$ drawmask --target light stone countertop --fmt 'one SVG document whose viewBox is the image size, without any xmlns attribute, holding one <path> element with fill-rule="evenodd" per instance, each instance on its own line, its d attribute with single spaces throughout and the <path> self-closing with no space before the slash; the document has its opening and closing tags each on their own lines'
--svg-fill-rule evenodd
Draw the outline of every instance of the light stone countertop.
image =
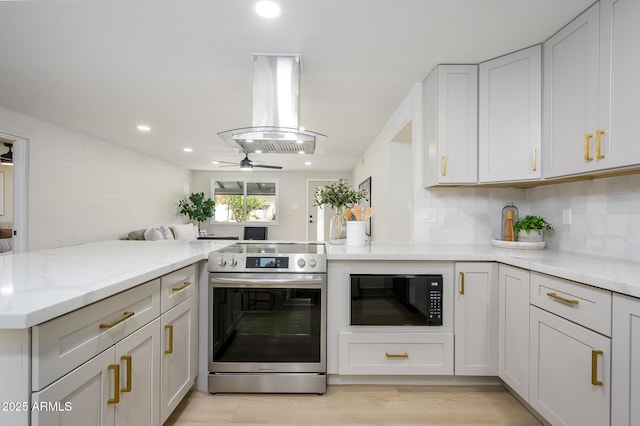
<svg viewBox="0 0 640 426">
<path fill-rule="evenodd" d="M 0 329 L 24 329 L 44 322 L 196 262 L 206 260 L 211 252 L 235 243 L 235 241 L 215 240 L 193 241 L 110 241 L 9 255 L 0 257 Z M 370 261 L 393 260 L 426 261 L 495 261 L 576 281 L 640 298 L 640 263 L 550 250 L 523 250 L 501 249 L 486 245 L 439 245 L 404 243 L 373 243 L 364 247 L 352 247 L 327 245 L 328 261 Z"/>
</svg>

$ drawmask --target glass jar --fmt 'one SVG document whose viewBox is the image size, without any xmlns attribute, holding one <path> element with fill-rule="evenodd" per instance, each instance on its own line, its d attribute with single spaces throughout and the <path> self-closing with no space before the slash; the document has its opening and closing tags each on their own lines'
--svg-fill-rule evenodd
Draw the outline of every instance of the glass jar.
<svg viewBox="0 0 640 426">
<path fill-rule="evenodd" d="M 344 215 L 344 208 L 336 208 L 334 216 L 330 219 L 329 236 L 329 244 L 344 244 L 346 240 L 346 219 Z"/>
</svg>

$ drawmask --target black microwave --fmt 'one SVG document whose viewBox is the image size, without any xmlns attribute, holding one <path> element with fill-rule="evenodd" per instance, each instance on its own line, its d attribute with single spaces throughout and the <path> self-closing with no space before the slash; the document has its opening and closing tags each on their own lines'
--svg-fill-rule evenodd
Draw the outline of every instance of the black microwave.
<svg viewBox="0 0 640 426">
<path fill-rule="evenodd" d="M 372 274 L 351 274 L 350 278 L 351 294 L 350 308 L 351 326 L 441 326 L 443 317 L 442 307 L 443 289 L 443 275 L 406 275 L 392 274 L 388 275 Z"/>
</svg>

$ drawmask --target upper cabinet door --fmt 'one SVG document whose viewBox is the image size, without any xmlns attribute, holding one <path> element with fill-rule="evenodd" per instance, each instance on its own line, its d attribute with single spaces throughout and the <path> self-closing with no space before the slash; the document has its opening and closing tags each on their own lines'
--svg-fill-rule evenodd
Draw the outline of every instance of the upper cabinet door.
<svg viewBox="0 0 640 426">
<path fill-rule="evenodd" d="M 487 62 L 481 63 L 479 67 L 479 182 L 491 182 L 533 180 L 540 178 L 541 115 L 542 83 L 541 46 L 537 45 Z"/>
<path fill-rule="evenodd" d="M 637 74 L 640 69 L 640 57 L 637 43 L 640 39 L 640 0 L 601 0 L 600 5 L 600 93 L 598 105 L 599 111 L 596 131 L 605 131 L 600 136 L 600 142 L 594 135 L 593 151 L 594 162 L 598 169 L 632 166 L 640 165 L 640 141 L 635 127 L 640 123 L 640 109 L 637 104 L 640 97 L 640 81 Z"/>
<path fill-rule="evenodd" d="M 544 45 L 544 177 L 553 177 L 573 174 L 589 171 L 593 166 L 593 154 L 589 149 L 596 129 L 598 97 L 599 29 L 599 3 L 589 9 L 553 36 Z"/>
<path fill-rule="evenodd" d="M 441 184 L 477 183 L 477 105 L 478 65 L 440 65 L 433 70 L 424 82 L 423 88 L 424 146 L 424 186 L 428 187 Z"/>
</svg>

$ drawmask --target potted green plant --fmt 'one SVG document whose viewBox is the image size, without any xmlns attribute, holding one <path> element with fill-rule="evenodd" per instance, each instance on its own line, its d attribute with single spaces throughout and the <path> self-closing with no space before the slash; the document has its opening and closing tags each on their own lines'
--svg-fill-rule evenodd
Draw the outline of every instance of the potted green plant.
<svg viewBox="0 0 640 426">
<path fill-rule="evenodd" d="M 331 218 L 330 225 L 329 242 L 335 244 L 343 244 L 346 239 L 346 220 L 344 214 L 344 208 L 353 206 L 360 200 L 368 197 L 366 190 L 357 190 L 350 186 L 345 179 L 339 179 L 338 182 L 317 188 L 315 192 L 315 201 L 314 205 L 322 207 L 329 204 L 335 211 L 335 215 Z"/>
<path fill-rule="evenodd" d="M 186 216 L 191 220 L 197 222 L 199 231 L 200 231 L 202 223 L 210 219 L 215 214 L 215 204 L 211 198 L 205 198 L 205 195 L 202 191 L 197 193 L 191 193 L 187 199 L 183 199 L 178 202 L 179 213 Z"/>
<path fill-rule="evenodd" d="M 554 228 L 546 219 L 540 216 L 528 215 L 517 220 L 514 224 L 514 232 L 516 233 L 518 241 L 533 242 L 539 242 L 544 240 L 544 231 L 553 232 Z"/>
</svg>

